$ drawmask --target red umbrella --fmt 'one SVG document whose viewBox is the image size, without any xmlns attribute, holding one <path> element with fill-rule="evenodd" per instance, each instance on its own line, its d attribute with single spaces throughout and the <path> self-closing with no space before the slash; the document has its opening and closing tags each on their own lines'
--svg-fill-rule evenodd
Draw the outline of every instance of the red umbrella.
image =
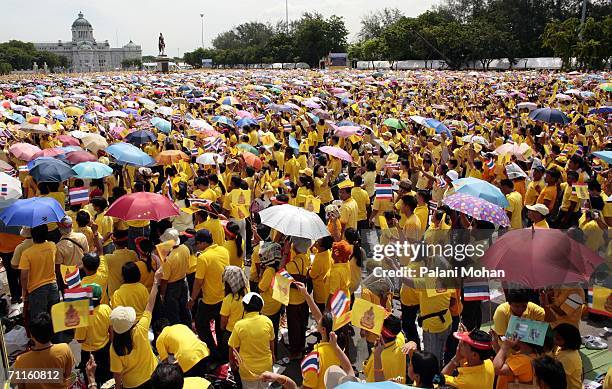
<svg viewBox="0 0 612 389">
<path fill-rule="evenodd" d="M 56 157 L 56 156 L 65 154 L 65 151 L 60 148 L 54 147 L 56 148 L 50 148 L 44 149 L 36 153 L 32 156 L 32 159 L 34 159 L 42 157 Z"/>
<path fill-rule="evenodd" d="M 69 162 L 73 164 L 77 164 L 83 162 L 95 162 L 99 160 L 92 154 L 86 151 L 74 151 L 66 154 L 66 158 Z"/>
<path fill-rule="evenodd" d="M 259 170 L 262 168 L 263 164 L 262 160 L 257 156 L 250 152 L 246 151 L 242 153 L 242 156 L 247 165 L 251 166 L 252 167 L 257 170 Z"/>
<path fill-rule="evenodd" d="M 106 213 L 107 216 L 116 217 L 123 220 L 153 220 L 158 221 L 165 218 L 179 215 L 180 209 L 167 197 L 160 194 L 145 192 L 137 192 L 122 196 L 111 205 Z"/>
<path fill-rule="evenodd" d="M 560 230 L 550 229 L 532 229 L 528 228 L 508 232 L 499 239 L 487 250 L 482 258 L 481 263 L 488 269 L 502 270 L 505 272 L 504 281 L 519 284 L 536 289 L 556 285 L 579 282 L 587 282 L 597 266 L 604 262 L 604 259 L 588 248 L 571 238 Z"/>
<path fill-rule="evenodd" d="M 80 146 L 79 140 L 69 135 L 62 134 L 64 135 L 58 135 L 57 139 L 61 141 L 63 146 L 71 146 L 69 145 L 76 146 Z"/>
</svg>

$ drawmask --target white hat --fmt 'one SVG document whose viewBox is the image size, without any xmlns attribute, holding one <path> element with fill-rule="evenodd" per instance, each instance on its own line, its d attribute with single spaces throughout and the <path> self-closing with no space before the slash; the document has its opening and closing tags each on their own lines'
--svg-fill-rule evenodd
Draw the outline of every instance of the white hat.
<svg viewBox="0 0 612 389">
<path fill-rule="evenodd" d="M 451 181 L 455 181 L 459 179 L 459 175 L 457 171 L 453 170 L 449 170 L 445 175 L 451 179 Z"/>
<path fill-rule="evenodd" d="M 20 232 L 20 236 L 23 237 L 27 238 L 31 238 L 31 228 L 29 227 L 25 227 L 25 226 L 21 228 Z M 612 199 L 612 196 L 611 197 Z"/>
<path fill-rule="evenodd" d="M 113 329 L 117 334 L 122 334 L 130 330 L 134 325 L 136 321 L 136 313 L 133 307 L 117 306 L 119 307 L 114 308 L 110 315 L 110 321 Z"/>
<path fill-rule="evenodd" d="M 544 204 L 536 203 L 538 204 L 530 205 L 526 205 L 526 208 L 533 211 L 537 212 L 544 216 L 546 216 L 549 214 L 549 210 Z"/>
<path fill-rule="evenodd" d="M 173 228 L 169 228 L 164 231 L 164 232 L 160 237 L 160 241 L 163 242 L 170 241 L 168 240 L 173 240 L 175 243 L 180 242 L 178 229 L 177 230 Z"/>
<path fill-rule="evenodd" d="M 509 179 L 523 178 L 527 178 L 527 174 L 515 163 L 512 163 L 506 166 L 506 172 L 508 176 Z"/>
<path fill-rule="evenodd" d="M 261 302 L 263 308 L 264 303 L 263 298 L 257 293 L 253 292 L 249 292 L 243 297 L 242 302 L 248 305 L 254 297 L 258 298 Z"/>
<path fill-rule="evenodd" d="M 326 389 L 333 389 L 342 384 L 348 382 L 359 382 L 359 380 L 356 376 L 349 375 L 339 366 L 335 365 L 331 365 L 325 372 L 324 379 L 324 384 Z"/>
</svg>

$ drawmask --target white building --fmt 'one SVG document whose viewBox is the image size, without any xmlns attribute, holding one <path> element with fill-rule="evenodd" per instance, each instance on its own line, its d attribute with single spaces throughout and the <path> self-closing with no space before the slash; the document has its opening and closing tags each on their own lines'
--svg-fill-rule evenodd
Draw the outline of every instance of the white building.
<svg viewBox="0 0 612 389">
<path fill-rule="evenodd" d="M 103 42 L 97 42 L 93 35 L 93 26 L 84 18 L 82 13 L 78 13 L 78 17 L 73 23 L 71 28 L 72 34 L 72 40 L 64 43 L 60 40 L 56 43 L 34 43 L 35 47 L 39 50 L 51 52 L 68 58 L 70 65 L 70 71 L 77 72 L 108 71 L 123 67 L 121 62 L 127 59 L 133 60 L 137 59 L 141 61 L 142 57 L 141 45 L 135 45 L 132 41 L 120 48 L 111 48 L 107 39 Z"/>
</svg>

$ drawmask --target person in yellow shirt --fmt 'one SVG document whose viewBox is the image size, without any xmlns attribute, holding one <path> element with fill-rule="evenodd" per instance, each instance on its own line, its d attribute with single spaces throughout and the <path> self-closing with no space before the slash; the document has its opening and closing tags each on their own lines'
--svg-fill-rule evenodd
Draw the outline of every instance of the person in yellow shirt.
<svg viewBox="0 0 612 389">
<path fill-rule="evenodd" d="M 289 336 L 290 359 L 298 359 L 302 357 L 302 353 L 305 343 L 305 334 L 307 326 L 308 312 L 308 306 L 300 292 L 292 285 L 290 292 L 289 303 L 286 308 L 287 316 L 287 324 Z M 311 264 L 309 250 L 311 243 L 309 239 L 295 237 L 291 237 L 291 260 L 285 265 L 285 269 L 296 281 L 305 283 L 307 279 L 307 275 Z"/>
<path fill-rule="evenodd" d="M 406 357 L 402 351 L 405 342 L 401 333 L 401 320 L 395 316 L 391 315 L 384 320 L 380 337 L 373 351 L 364 363 L 364 373 L 366 377 L 366 382 L 372 382 L 393 380 L 397 383 L 406 383 Z M 376 379 L 376 372 L 382 371 L 383 380 Z"/>
<path fill-rule="evenodd" d="M 509 289 L 506 296 L 506 302 L 498 306 L 495 311 L 493 317 L 493 325 L 492 330 L 499 336 L 505 336 L 509 321 L 511 316 L 515 316 L 538 321 L 544 321 L 545 317 L 545 312 L 542 307 L 529 301 L 529 291 L 522 289 Z"/>
<path fill-rule="evenodd" d="M 83 233 L 87 239 L 87 242 L 89 250 L 102 254 L 102 247 L 97 233 L 94 233 L 91 227 L 91 215 L 86 211 L 82 210 L 77 212 L 76 217 L 77 229 L 76 227 L 75 232 Z"/>
<path fill-rule="evenodd" d="M 502 342 L 494 337 L 492 344 L 493 349 L 497 351 L 493 361 L 496 376 L 498 375 L 496 389 L 508 389 L 508 383 L 517 382 L 527 384 L 531 384 L 534 379 L 534 374 L 532 365 L 533 361 L 537 356 L 537 351 L 535 346 L 529 343 L 520 341 L 516 339 L 507 339 Z"/>
<path fill-rule="evenodd" d="M 50 312 L 52 306 L 59 301 L 59 291 L 56 281 L 55 268 L 56 244 L 47 240 L 48 230 L 46 224 L 31 228 L 31 233 L 33 245 L 23 251 L 20 258 L 18 267 L 21 272 L 20 277 L 21 285 L 24 292 L 23 298 L 29 302 L 29 313 L 31 318 L 36 317 L 39 313 Z"/>
<path fill-rule="evenodd" d="M 195 237 L 196 249 L 201 252 L 198 259 L 194 284 L 191 293 L 191 298 L 188 303 L 188 310 L 191 310 L 198 299 L 199 292 L 202 292 L 202 297 L 198 302 L 197 311 L 195 321 L 198 335 L 209 347 L 214 358 L 219 358 L 219 354 L 216 345 L 221 343 L 220 311 L 224 295 L 224 285 L 222 277 L 225 267 L 229 265 L 229 254 L 226 248 L 213 244 L 213 239 L 211 233 L 207 230 L 198 230 Z M 211 320 L 215 320 L 215 327 L 216 341 L 213 337 L 210 327 Z"/>
<path fill-rule="evenodd" d="M 224 360 L 228 360 L 229 354 L 229 350 L 226 345 L 234 328 L 235 323 L 243 317 L 244 313 L 242 299 L 248 292 L 248 284 L 246 275 L 242 267 L 229 265 L 225 268 L 223 274 L 223 278 L 225 289 L 225 296 L 222 303 L 220 311 L 221 319 L 221 327 L 223 331 L 222 342 L 220 346 L 221 353 Z"/>
<path fill-rule="evenodd" d="M 553 211 L 556 205 L 557 195 L 557 183 L 560 179 L 560 175 L 559 171 L 555 169 L 550 169 L 552 170 L 547 170 L 544 177 L 546 185 L 538 197 L 536 203 L 539 204 L 544 204 L 548 208 L 549 212 Z"/>
<path fill-rule="evenodd" d="M 543 355 L 533 361 L 533 365 L 535 378 L 535 382 L 538 386 L 538 388 L 544 389 L 567 388 L 567 381 L 563 365 L 557 360 L 551 356 L 547 355 Z M 605 385 L 603 389 L 609 389 Z M 608 372 L 608 376 L 610 376 L 610 369 Z"/>
<path fill-rule="evenodd" d="M 351 188 L 353 187 L 353 183 L 349 181 L 338 184 L 339 190 L 339 197 L 342 201 L 342 205 L 340 207 L 340 216 L 339 220 L 341 225 L 341 236 L 343 236 L 346 228 L 351 228 L 358 229 L 358 206 L 356 200 L 351 197 Z"/>
<path fill-rule="evenodd" d="M 520 193 L 514 190 L 514 184 L 512 180 L 506 179 L 502 179 L 500 183 L 500 188 L 502 192 L 506 197 L 509 204 L 506 208 L 506 212 L 510 221 L 510 229 L 519 229 L 523 228 L 522 223 L 523 200 L 521 197 Z"/>
<path fill-rule="evenodd" d="M 542 179 L 544 175 L 545 169 L 543 166 L 538 166 L 533 169 L 533 180 L 529 184 L 526 190 L 524 201 L 524 205 L 531 205 L 535 204 L 541 192 L 545 185 L 544 181 Z"/>
<path fill-rule="evenodd" d="M 309 275 L 313 285 L 313 297 L 315 302 L 321 311 L 324 311 L 330 292 L 327 288 L 329 285 L 327 281 L 333 261 L 331 255 L 331 250 L 334 242 L 332 236 L 327 236 L 318 240 L 313 246 L 313 250 L 315 253 L 313 261 L 309 271 Z"/>
<path fill-rule="evenodd" d="M 493 389 L 495 374 L 494 367 L 491 360 L 492 352 L 492 345 L 491 336 L 483 331 L 476 329 L 469 332 L 455 332 L 453 335 L 460 341 L 455 355 L 444 367 L 441 372 L 444 376 L 446 385 L 459 389 Z"/>
<path fill-rule="evenodd" d="M 562 194 L 562 198 L 558 220 L 559 228 L 567 229 L 577 224 L 580 216 L 580 209 L 582 201 L 577 196 L 572 187 L 579 179 L 579 174 L 575 171 L 569 171 L 567 174 L 567 182 L 561 184 Z"/>
<path fill-rule="evenodd" d="M 556 348 L 554 351 L 554 356 L 563 366 L 565 372 L 567 383 L 567 389 L 582 389 L 583 369 L 582 361 L 579 350 L 581 346 L 582 342 L 579 329 L 572 325 L 567 323 L 562 323 L 555 328 L 553 337 Z"/>
<path fill-rule="evenodd" d="M 112 296 L 122 283 L 121 270 L 124 264 L 130 262 L 134 262 L 138 260 L 136 252 L 127 248 L 128 240 L 128 234 L 127 230 L 116 230 L 113 234 L 113 241 L 116 248 L 113 253 L 105 255 L 105 259 L 108 276 L 108 295 L 110 299 Z"/>
<path fill-rule="evenodd" d="M 200 376 L 188 376 L 183 373 L 179 365 L 175 363 L 170 363 L 166 361 L 158 364 L 151 377 L 150 383 L 150 387 L 154 388 L 199 389 L 207 389 L 212 387 L 210 382 Z"/>
<path fill-rule="evenodd" d="M 243 269 L 244 265 L 245 249 L 239 225 L 232 221 L 231 221 L 224 225 L 225 241 L 223 245 L 227 250 L 229 254 L 230 258 L 230 265 L 239 267 Z"/>
<path fill-rule="evenodd" d="M 333 263 L 330 269 L 330 273 L 327 281 L 326 288 L 329 292 L 328 301 L 338 290 L 342 290 L 346 295 L 350 297 L 351 270 L 348 262 L 352 254 L 352 246 L 346 241 L 343 240 L 338 242 L 334 242 L 332 246 L 332 257 Z"/>
<path fill-rule="evenodd" d="M 169 356 L 173 356 L 181 371 L 185 377 L 198 376 L 202 376 L 206 374 L 210 374 L 211 361 L 209 357 L 210 353 L 206 344 L 201 340 L 197 336 L 189 327 L 183 324 L 179 324 L 171 325 L 167 319 L 161 318 L 154 323 L 152 327 L 157 351 L 160 359 L 163 363 L 167 361 Z"/>
<path fill-rule="evenodd" d="M 160 301 L 162 305 L 163 317 L 167 318 L 171 325 L 178 324 L 182 324 L 190 326 L 192 321 L 191 312 L 186 308 L 189 291 L 186 277 L 190 267 L 191 261 L 191 253 L 189 248 L 184 244 L 179 244 L 181 241 L 175 241 L 174 246 L 168 254 L 165 260 L 161 265 L 162 276 L 160 283 Z"/>
<path fill-rule="evenodd" d="M 262 272 L 260 280 L 258 285 L 260 293 L 264 301 L 264 306 L 261 313 L 267 316 L 272 321 L 276 339 L 278 338 L 278 334 L 282 304 L 271 297 L 273 293 L 272 287 L 272 283 L 279 266 L 282 257 L 280 244 L 273 242 L 264 242 L 260 250 L 260 257 Z"/>
<path fill-rule="evenodd" d="M 362 188 L 363 182 L 363 178 L 360 176 L 355 176 L 353 179 L 355 186 L 351 190 L 351 196 L 355 201 L 357 205 L 358 212 L 357 217 L 357 228 L 360 230 L 369 229 L 369 216 L 371 212 L 370 196 L 369 196 L 367 191 Z"/>
<path fill-rule="evenodd" d="M 146 307 L 148 295 L 149 294 L 147 289 L 144 285 L 140 283 L 140 271 L 137 265 L 133 262 L 128 262 L 122 266 L 122 272 L 123 284 L 116 290 L 111 299 L 111 306 L 114 307 L 122 306 L 127 307 L 132 307 L 136 313 L 136 320 L 139 320 L 142 316 Z"/>
<path fill-rule="evenodd" d="M 110 315 L 110 320 L 112 331 L 112 344 L 110 350 L 110 369 L 114 376 L 116 387 L 129 388 L 135 388 L 143 385 L 147 385 L 158 363 L 157 359 L 153 352 L 148 336 L 153 310 L 157 296 L 159 280 L 161 276 L 161 271 L 157 271 L 155 277 L 155 281 L 149 295 L 147 303 L 141 318 L 136 321 L 136 311 L 131 307 L 118 306 L 114 308 Z"/>
<path fill-rule="evenodd" d="M 212 189 L 210 188 L 209 179 L 206 177 L 197 177 L 194 182 L 197 189 L 193 191 L 193 194 L 196 198 L 206 200 L 213 202 L 217 201 L 218 197 L 217 193 Z"/>
<path fill-rule="evenodd" d="M 103 258 L 94 253 L 84 254 L 82 261 L 82 270 L 84 274 L 81 279 L 81 284 L 96 284 L 100 286 L 102 291 L 100 299 L 100 304 L 109 304 L 109 300 L 107 290 L 107 286 L 108 278 L 106 269 L 106 265 L 103 261 Z"/>
<path fill-rule="evenodd" d="M 549 209 L 543 204 L 535 204 L 533 205 L 525 205 L 528 211 L 527 215 L 529 219 L 532 223 L 533 227 L 536 228 L 548 229 L 549 227 L 547 222 L 546 217 L 549 213 Z"/>
<path fill-rule="evenodd" d="M 238 367 L 241 382 L 244 389 L 254 389 L 262 387 L 261 374 L 266 371 L 271 371 L 275 360 L 275 343 L 273 325 L 269 318 L 260 314 L 263 304 L 263 299 L 258 293 L 250 292 L 243 297 L 242 301 L 244 308 L 244 317 L 235 324 L 234 329 L 229 339 L 228 344 L 231 349 L 230 355 L 232 365 Z"/>
<path fill-rule="evenodd" d="M 108 206 L 108 201 L 102 197 L 95 197 L 90 200 L 94 211 L 93 220 L 93 224 L 92 228 L 96 229 L 100 237 L 103 253 L 108 254 L 115 250 L 112 240 L 113 226 L 113 221 L 111 217 L 105 216 L 105 211 Z"/>
<path fill-rule="evenodd" d="M 109 333 L 111 308 L 106 304 L 101 304 L 102 288 L 97 284 L 91 284 L 83 283 L 83 287 L 92 287 L 92 296 L 91 301 L 94 307 L 93 314 L 89 316 L 88 326 L 84 327 L 80 327 L 75 330 L 75 338 L 81 345 L 81 369 L 84 369 L 86 363 L 92 354 L 97 366 L 95 374 L 95 382 L 100 385 L 108 380 L 112 377 L 110 370 L 110 342 Z"/>
<path fill-rule="evenodd" d="M 225 231 L 220 219 L 221 208 L 218 203 L 213 203 L 204 205 L 204 210 L 196 212 L 196 221 L 195 230 L 198 231 L 202 229 L 208 230 L 211 234 L 213 238 L 213 242 L 219 246 L 224 246 L 225 242 Z"/>
<path fill-rule="evenodd" d="M 414 214 L 418 217 L 421 225 L 420 235 L 423 236 L 429 224 L 429 202 L 431 199 L 430 191 L 420 190 L 416 193 L 417 206 L 414 210 Z"/>
<path fill-rule="evenodd" d="M 585 245 L 595 252 L 597 252 L 605 245 L 604 230 L 600 226 L 601 212 L 597 210 L 592 209 L 584 212 L 584 217 L 580 219 L 579 227 L 583 231 L 585 239 Z"/>
</svg>

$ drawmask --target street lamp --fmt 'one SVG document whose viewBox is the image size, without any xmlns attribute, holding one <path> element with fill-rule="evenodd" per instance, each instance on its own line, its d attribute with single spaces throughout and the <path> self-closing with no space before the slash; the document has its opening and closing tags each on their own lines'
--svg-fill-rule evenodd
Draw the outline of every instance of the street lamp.
<svg viewBox="0 0 612 389">
<path fill-rule="evenodd" d="M 204 14 L 202 13 L 200 13 L 201 19 L 201 44 L 202 50 L 204 47 L 204 25 L 203 20 Z"/>
</svg>

